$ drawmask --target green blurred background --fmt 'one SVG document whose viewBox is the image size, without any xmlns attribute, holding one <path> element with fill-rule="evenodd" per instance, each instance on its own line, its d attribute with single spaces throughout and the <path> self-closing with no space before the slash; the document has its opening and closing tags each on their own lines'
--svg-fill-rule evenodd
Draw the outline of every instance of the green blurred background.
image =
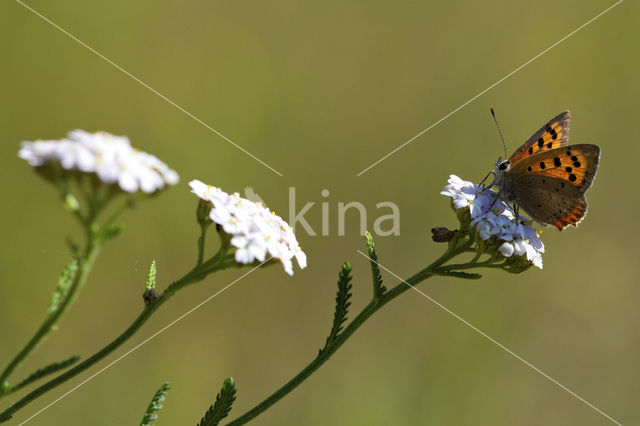
<svg viewBox="0 0 640 426">
<path fill-rule="evenodd" d="M 637 401 L 640 396 L 638 285 L 638 188 L 639 6 L 630 0 L 623 3 L 359 178 L 357 173 L 611 5 L 609 1 L 364 2 L 230 1 L 29 1 L 29 5 L 284 174 L 279 177 L 42 20 L 15 1 L 0 3 L 0 126 L 2 130 L 0 182 L 2 197 L 0 263 L 0 363 L 4 366 L 40 324 L 58 273 L 70 257 L 63 238 L 80 233 L 52 190 L 16 154 L 21 140 L 63 137 L 70 129 L 102 130 L 128 135 L 135 146 L 159 156 L 182 175 L 180 184 L 126 215 L 126 233 L 105 247 L 82 294 L 57 330 L 13 376 L 16 380 L 44 364 L 78 354 L 85 358 L 121 332 L 141 310 L 145 271 L 152 259 L 158 260 L 160 288 L 181 275 L 194 264 L 197 229 L 194 219 L 195 200 L 186 183 L 195 177 L 233 193 L 251 185 L 273 210 L 288 217 L 288 187 L 296 186 L 298 203 L 317 202 L 305 218 L 319 231 L 322 200 L 330 203 L 331 235 L 311 237 L 299 228 L 297 237 L 309 257 L 309 267 L 290 278 L 278 267 L 252 274 L 28 423 L 35 425 L 137 425 L 156 387 L 168 379 L 173 385 L 157 425 L 195 424 L 214 398 L 225 376 L 234 376 L 240 392 L 230 418 L 247 410 L 289 379 L 316 355 L 330 328 L 339 264 L 350 259 L 355 270 L 353 312 L 369 301 L 370 266 L 355 250 L 364 248 L 356 215 L 349 215 L 347 236 L 337 236 L 337 202 L 360 201 L 368 208 L 370 229 L 380 201 L 394 201 L 401 209 L 401 235 L 375 238 L 381 263 L 401 276 L 408 276 L 436 257 L 444 248 L 430 241 L 430 226 L 456 226 L 446 198 L 438 194 L 450 173 L 478 182 L 503 152 L 488 107 L 496 108 L 510 151 L 561 110 L 572 110 L 571 142 L 600 144 L 603 154 L 595 185 L 589 192 L 589 215 L 577 231 L 544 230 L 544 268 L 517 275 L 487 271 L 480 282 L 438 278 L 420 284 L 422 290 L 623 424 L 640 424 Z M 259 425 L 540 425 L 603 425 L 611 422 L 415 292 L 408 292 L 375 315 L 330 361 L 300 387 L 252 423 Z M 13 425 L 27 417 L 243 273 L 231 269 L 181 292 L 115 355 L 19 412 Z M 2 409 L 26 392 L 1 399 Z M 387 286 L 397 281 L 385 274 Z"/>
</svg>

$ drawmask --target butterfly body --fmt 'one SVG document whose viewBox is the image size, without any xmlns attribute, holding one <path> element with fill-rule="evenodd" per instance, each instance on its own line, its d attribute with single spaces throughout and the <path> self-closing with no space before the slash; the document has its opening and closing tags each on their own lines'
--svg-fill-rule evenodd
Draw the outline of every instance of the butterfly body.
<svg viewBox="0 0 640 426">
<path fill-rule="evenodd" d="M 570 225 L 576 227 L 587 213 L 587 203 L 584 193 L 592 185 L 599 162 L 600 149 L 597 145 L 585 144 L 568 145 L 569 111 L 565 111 L 552 119 L 530 138 L 526 141 L 506 160 L 498 159 L 494 169 L 495 178 L 494 185 L 498 187 L 500 195 L 506 202 L 513 202 L 528 213 L 532 218 L 543 225 L 554 226 L 560 230 Z"/>
</svg>

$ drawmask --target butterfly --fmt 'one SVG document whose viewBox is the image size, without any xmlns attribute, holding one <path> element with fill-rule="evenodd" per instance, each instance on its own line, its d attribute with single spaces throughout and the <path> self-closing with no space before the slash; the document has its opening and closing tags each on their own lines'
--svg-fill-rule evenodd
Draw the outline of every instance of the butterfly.
<svg viewBox="0 0 640 426">
<path fill-rule="evenodd" d="M 568 145 L 570 111 L 565 111 L 552 119 L 526 141 L 506 160 L 498 158 L 493 172 L 495 176 L 494 185 L 498 187 L 500 197 L 506 202 L 514 202 L 516 213 L 520 207 L 527 212 L 538 223 L 549 226 L 554 226 L 560 231 L 570 225 L 576 227 L 586 215 L 587 207 L 585 193 L 592 185 L 600 159 L 600 149 L 597 145 L 589 144 Z"/>
</svg>

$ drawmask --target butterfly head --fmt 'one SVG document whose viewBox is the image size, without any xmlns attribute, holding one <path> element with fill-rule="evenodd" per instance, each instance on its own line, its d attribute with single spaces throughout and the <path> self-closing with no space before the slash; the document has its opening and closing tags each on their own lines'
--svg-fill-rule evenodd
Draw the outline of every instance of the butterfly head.
<svg viewBox="0 0 640 426">
<path fill-rule="evenodd" d="M 508 160 L 504 160 L 500 157 L 496 162 L 494 168 L 494 183 L 497 187 L 502 189 L 505 177 L 505 173 L 510 170 L 511 165 Z"/>
<path fill-rule="evenodd" d="M 510 160 L 504 160 L 500 157 L 496 162 L 494 169 L 495 174 L 497 175 L 501 175 L 508 171 L 510 169 L 511 165 L 509 161 Z"/>
</svg>

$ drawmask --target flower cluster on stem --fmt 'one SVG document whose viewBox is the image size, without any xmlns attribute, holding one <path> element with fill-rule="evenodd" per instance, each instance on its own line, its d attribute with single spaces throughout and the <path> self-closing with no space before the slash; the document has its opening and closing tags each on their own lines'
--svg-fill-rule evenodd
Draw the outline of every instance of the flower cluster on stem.
<svg viewBox="0 0 640 426">
<path fill-rule="evenodd" d="M 59 165 L 63 171 L 74 171 L 82 173 L 94 174 L 103 182 L 109 184 L 117 184 L 121 190 L 131 193 L 138 191 L 146 193 L 152 193 L 177 183 L 179 179 L 178 174 L 155 156 L 133 148 L 127 136 L 117 136 L 103 131 L 92 133 L 81 130 L 75 130 L 68 133 L 67 138 L 59 140 L 24 141 L 19 152 L 19 157 L 25 160 L 45 174 L 56 174 L 55 167 Z"/>
<path fill-rule="evenodd" d="M 542 269 L 542 253 L 544 253 L 544 245 L 540 239 L 537 231 L 530 225 L 531 221 L 523 215 L 517 217 L 511 208 L 493 191 L 482 186 L 461 179 L 455 175 L 451 175 L 446 186 L 441 193 L 452 198 L 452 205 L 458 216 L 462 227 L 470 226 L 475 232 L 479 238 L 477 244 L 479 251 L 493 256 L 507 258 L 512 272 L 521 271 L 531 264 Z"/>
<path fill-rule="evenodd" d="M 238 263 L 249 264 L 257 260 L 261 262 L 265 261 L 267 255 L 281 261 L 287 274 L 293 275 L 293 269 L 292 258 L 296 259 L 299 266 L 305 269 L 307 262 L 306 255 L 299 246 L 294 232 L 291 226 L 279 216 L 272 212 L 266 207 L 260 204 L 241 197 L 238 193 L 228 194 L 219 188 L 205 184 L 198 180 L 189 182 L 193 192 L 201 199 L 201 207 L 198 211 L 200 221 L 207 218 L 218 225 L 223 232 L 230 236 L 230 243 L 235 249 L 235 258 Z"/>
</svg>

